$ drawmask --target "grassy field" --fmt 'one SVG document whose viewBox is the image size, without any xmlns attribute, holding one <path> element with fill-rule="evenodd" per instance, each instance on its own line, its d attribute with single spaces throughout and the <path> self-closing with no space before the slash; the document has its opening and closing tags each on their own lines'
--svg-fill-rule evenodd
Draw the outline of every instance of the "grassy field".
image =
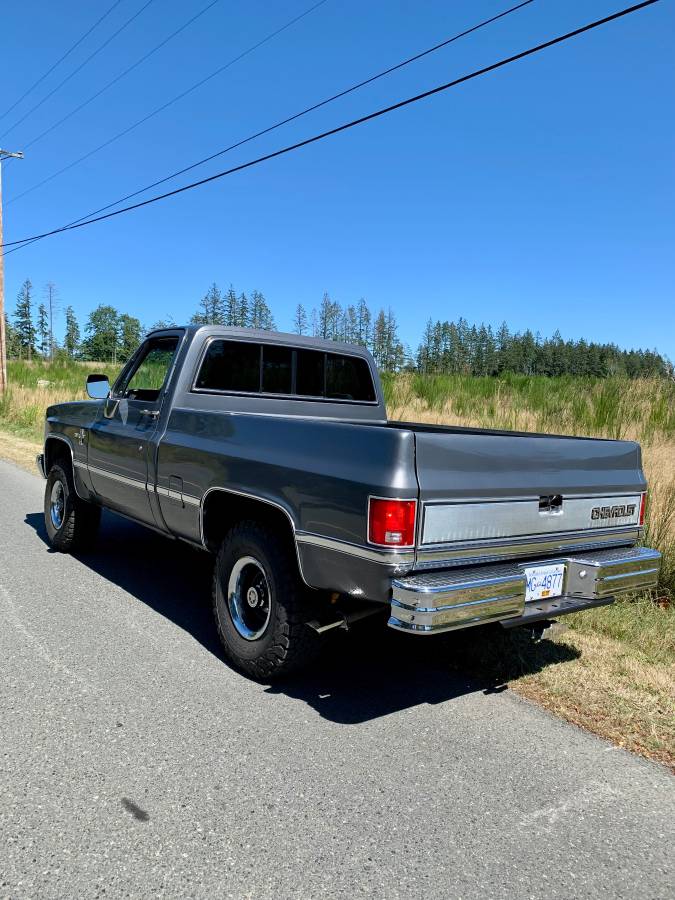
<svg viewBox="0 0 675 900">
<path fill-rule="evenodd" d="M 555 634 L 533 647 L 522 635 L 473 631 L 463 632 L 460 640 L 450 638 L 454 663 L 490 684 L 508 684 L 511 688 L 573 722 L 594 731 L 631 750 L 675 766 L 675 384 L 659 380 L 596 379 L 507 376 L 498 379 L 455 376 L 398 375 L 383 378 L 390 419 L 561 433 L 640 440 L 650 487 L 646 543 L 665 554 L 660 586 L 652 595 L 623 599 L 611 607 L 564 618 Z M 9 362 L 10 389 L 0 404 L 0 455 L 32 468 L 41 442 L 45 406 L 63 400 L 83 397 L 87 371 L 103 371 L 112 379 L 117 371 L 107 364 L 53 364 Z"/>
<path fill-rule="evenodd" d="M 483 427 L 635 439 L 647 444 L 664 440 L 675 441 L 675 382 L 658 379 L 629 380 L 625 378 L 584 378 L 568 376 L 553 378 L 507 374 L 499 378 L 441 375 L 384 375 L 383 382 L 390 417 L 445 424 L 472 425 Z"/>
<path fill-rule="evenodd" d="M 10 430 L 24 438 L 42 441 L 43 436 L 45 408 L 51 404 L 66 400 L 85 399 L 85 382 L 88 373 L 95 372 L 106 374 L 112 382 L 120 368 L 103 363 L 81 363 L 65 361 L 51 364 L 46 363 L 9 360 L 8 365 L 8 380 L 9 386 L 4 398 L 0 398 L 0 426 L 6 430 Z"/>
</svg>

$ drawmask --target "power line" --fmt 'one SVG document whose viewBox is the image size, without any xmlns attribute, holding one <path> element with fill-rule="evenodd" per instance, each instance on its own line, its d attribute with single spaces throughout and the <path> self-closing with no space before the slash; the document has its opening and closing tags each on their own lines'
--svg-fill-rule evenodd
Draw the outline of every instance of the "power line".
<svg viewBox="0 0 675 900">
<path fill-rule="evenodd" d="M 208 4 L 184 23 L 177 29 L 158 44 L 87 99 L 33 139 L 23 146 L 25 150 L 31 147 L 98 98 L 105 92 L 129 74 L 153 55 L 218 3 L 221 0 L 212 0 Z"/>
<path fill-rule="evenodd" d="M 539 52 L 601 26 L 654 4 L 661 0 L 645 0 L 639 3 L 540 44 L 448 82 L 323 132 L 195 182 L 183 186 L 171 191 L 76 224 L 66 226 L 16 241 L 5 243 L 2 247 L 11 247 L 66 231 L 84 227 L 160 201 L 289 153 L 435 95 Z"/>
<path fill-rule="evenodd" d="M 277 129 L 365 86 L 430 54 L 536 1 L 525 0 L 520 3 L 417 54 L 319 102 L 217 152 L 121 198 L 76 220 L 74 224 L 106 210 L 170 180 Z M 7 201 L 6 205 L 13 203 L 57 177 L 111 144 L 145 122 L 194 89 L 190 89 L 149 114 L 88 153 Z"/>
<path fill-rule="evenodd" d="M 36 190 L 108 146 L 157 115 L 230 67 L 326 3 L 328 0 L 321 0 L 275 30 L 216 70 L 187 89 L 174 97 L 139 120 L 89 152 L 41 181 L 8 200 L 5 205 L 13 203 Z M 125 202 L 123 197 L 119 202 Z M 28 144 L 26 148 L 32 145 Z"/>
<path fill-rule="evenodd" d="M 123 0 L 115 0 L 112 6 L 81 36 L 51 67 L 26 90 L 15 102 L 0 115 L 0 120 L 2 119 L 12 111 L 68 57 L 114 10 Z"/>
<path fill-rule="evenodd" d="M 53 89 L 0 136 L 0 140 L 3 138 L 39 108 L 79 72 L 137 18 L 155 0 L 146 0 L 143 6 L 92 53 L 74 70 Z"/>
</svg>

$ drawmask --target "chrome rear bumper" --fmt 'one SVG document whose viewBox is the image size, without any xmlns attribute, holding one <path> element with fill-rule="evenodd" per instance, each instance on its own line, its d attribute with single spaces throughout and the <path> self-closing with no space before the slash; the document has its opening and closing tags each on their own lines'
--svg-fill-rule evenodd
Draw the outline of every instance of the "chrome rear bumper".
<svg viewBox="0 0 675 900">
<path fill-rule="evenodd" d="M 413 575 L 392 581 L 391 616 L 388 623 L 393 629 L 424 634 L 454 630 L 497 621 L 514 625 L 547 617 L 553 617 L 608 603 L 616 593 L 652 588 L 657 582 L 661 559 L 660 552 L 646 548 L 628 548 L 576 554 L 553 560 L 520 562 L 507 565 L 492 565 Z M 562 597 L 525 603 L 526 583 L 524 567 L 555 563 L 565 564 L 565 572 Z"/>
<path fill-rule="evenodd" d="M 41 453 L 36 456 L 36 464 L 39 471 L 43 478 L 46 478 L 45 466 L 44 459 L 44 455 L 45 454 Z"/>
</svg>

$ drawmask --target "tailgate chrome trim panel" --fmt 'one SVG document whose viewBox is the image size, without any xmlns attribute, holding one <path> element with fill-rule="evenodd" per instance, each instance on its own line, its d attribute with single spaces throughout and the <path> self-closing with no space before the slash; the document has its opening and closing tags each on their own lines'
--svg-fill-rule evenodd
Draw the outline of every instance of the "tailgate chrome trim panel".
<svg viewBox="0 0 675 900">
<path fill-rule="evenodd" d="M 581 551 L 586 552 L 610 546 L 618 547 L 634 545 L 639 539 L 643 531 L 642 527 L 636 526 L 629 529 L 610 529 L 562 534 L 552 537 L 548 535 L 531 535 L 516 539 L 455 543 L 432 547 L 422 547 L 418 549 L 415 568 L 419 570 L 474 564 L 527 556 L 535 558 L 543 554 L 557 554 Z"/>
<path fill-rule="evenodd" d="M 506 501 L 438 503 L 425 503 L 423 509 L 422 546 L 452 542 L 465 542 L 481 540 L 515 539 L 528 536 L 603 530 L 609 526 L 622 528 L 639 525 L 641 494 L 636 492 L 602 499 L 595 497 L 564 497 L 554 509 L 541 507 L 540 498 Z M 604 518 L 594 518 L 593 513 L 605 508 L 598 505 L 605 502 L 607 510 L 614 511 L 610 522 L 609 514 Z"/>
</svg>

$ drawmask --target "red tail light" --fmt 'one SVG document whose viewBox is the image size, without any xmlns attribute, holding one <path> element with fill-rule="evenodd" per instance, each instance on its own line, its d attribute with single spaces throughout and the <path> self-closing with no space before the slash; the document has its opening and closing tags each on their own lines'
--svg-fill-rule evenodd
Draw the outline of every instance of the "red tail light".
<svg viewBox="0 0 675 900">
<path fill-rule="evenodd" d="M 370 497 L 369 502 L 368 525 L 368 542 L 384 546 L 410 547 L 414 545 L 417 500 L 401 500 Z"/>
<path fill-rule="evenodd" d="M 642 492 L 639 513 L 639 524 L 640 526 L 644 525 L 645 519 L 646 500 L 647 496 L 647 492 Z"/>
</svg>

